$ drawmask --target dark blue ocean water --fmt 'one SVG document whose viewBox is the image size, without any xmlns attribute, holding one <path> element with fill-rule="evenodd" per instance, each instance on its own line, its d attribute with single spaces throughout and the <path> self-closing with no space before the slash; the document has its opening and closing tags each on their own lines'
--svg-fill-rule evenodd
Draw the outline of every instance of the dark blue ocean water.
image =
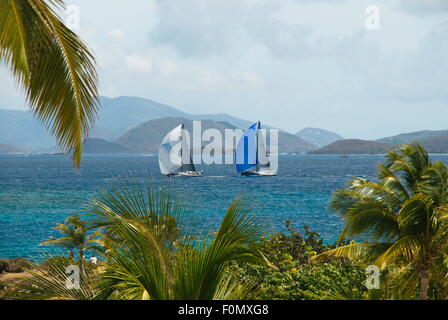
<svg viewBox="0 0 448 320">
<path fill-rule="evenodd" d="M 44 248 L 38 244 L 50 236 L 58 236 L 57 232 L 51 229 L 56 222 L 63 222 L 67 216 L 80 211 L 88 200 L 95 196 L 99 186 L 105 186 L 116 176 L 127 177 L 144 181 L 151 177 L 152 183 L 160 185 L 170 183 L 187 203 L 195 223 L 206 229 L 217 226 L 220 222 L 229 203 L 237 196 L 243 194 L 250 195 L 255 207 L 261 214 L 270 231 L 284 231 L 284 221 L 288 219 L 297 227 L 307 224 L 320 233 L 325 240 L 332 241 L 336 239 L 342 227 L 341 218 L 326 210 L 332 191 L 343 186 L 351 176 L 374 178 L 376 167 L 376 163 L 383 160 L 383 156 L 375 155 L 354 155 L 347 158 L 341 158 L 335 155 L 291 155 L 279 156 L 279 175 L 275 177 L 240 177 L 235 172 L 233 166 L 226 165 L 201 167 L 205 172 L 204 178 L 176 178 L 171 181 L 159 173 L 157 157 L 140 155 L 84 155 L 81 171 L 74 169 L 70 159 L 62 156 L 24 156 L 0 155 L 0 258 L 27 257 L 38 257 Z M 448 156 L 437 156 L 443 160 L 448 160 Z"/>
</svg>

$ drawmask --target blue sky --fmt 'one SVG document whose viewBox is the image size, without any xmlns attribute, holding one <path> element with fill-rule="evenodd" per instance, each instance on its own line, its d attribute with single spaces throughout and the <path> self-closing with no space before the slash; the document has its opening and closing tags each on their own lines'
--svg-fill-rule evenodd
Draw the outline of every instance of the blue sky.
<svg viewBox="0 0 448 320">
<path fill-rule="evenodd" d="M 126 0 L 70 0 L 67 4 L 76 5 L 80 8 L 80 35 L 94 51 L 98 62 L 102 95 L 113 97 L 123 95 L 140 96 L 168 104 L 190 113 L 210 113 L 225 112 L 242 118 L 257 120 L 294 132 L 308 126 L 320 127 L 337 132 L 346 137 L 373 139 L 405 132 L 427 129 L 448 129 L 448 59 L 448 0 L 276 0 Z M 0 108 L 23 108 L 23 102 L 13 80 L 4 67 L 0 75 Z M 369 30 L 365 27 L 367 5 L 375 5 L 380 9 L 381 29 Z"/>
</svg>

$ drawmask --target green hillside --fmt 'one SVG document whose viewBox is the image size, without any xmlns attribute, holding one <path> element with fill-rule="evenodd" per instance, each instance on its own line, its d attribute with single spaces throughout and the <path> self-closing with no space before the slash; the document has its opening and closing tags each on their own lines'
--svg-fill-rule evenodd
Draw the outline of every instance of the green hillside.
<svg viewBox="0 0 448 320">
<path fill-rule="evenodd" d="M 388 149 L 398 147 L 395 145 L 389 144 L 373 141 L 354 139 L 347 139 L 334 142 L 327 146 L 321 148 L 309 153 L 316 154 L 384 154 Z"/>
<path fill-rule="evenodd" d="M 192 120 L 184 118 L 172 117 L 158 119 L 148 121 L 136 127 L 129 130 L 123 135 L 116 140 L 116 142 L 126 147 L 133 152 L 157 152 L 161 142 L 167 133 L 181 123 L 185 123 L 185 129 L 192 133 Z M 285 132 L 279 132 L 278 138 L 279 142 L 279 152 L 290 153 L 306 153 L 317 148 L 311 144 L 296 136 Z M 227 122 L 206 119 L 201 121 L 202 130 L 213 128 L 219 130 L 224 137 L 225 133 L 224 129 L 237 129 L 237 127 Z M 267 141 L 270 144 L 269 138 Z"/>
</svg>

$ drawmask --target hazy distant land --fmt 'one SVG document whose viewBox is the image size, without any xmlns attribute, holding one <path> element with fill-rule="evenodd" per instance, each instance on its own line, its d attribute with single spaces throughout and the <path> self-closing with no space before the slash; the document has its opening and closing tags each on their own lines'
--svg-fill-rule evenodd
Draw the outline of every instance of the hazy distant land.
<svg viewBox="0 0 448 320">
<path fill-rule="evenodd" d="M 152 153 L 157 152 L 160 142 L 169 131 L 180 123 L 184 123 L 187 129 L 191 130 L 192 120 L 202 120 L 202 129 L 215 128 L 223 133 L 225 129 L 246 128 L 258 119 L 246 120 L 237 118 L 227 114 L 190 114 L 183 112 L 176 108 L 147 99 L 123 96 L 114 99 L 105 97 L 101 97 L 101 106 L 98 120 L 90 138 L 85 141 L 84 148 L 84 153 Z M 421 143 L 430 153 L 448 153 L 448 130 L 433 131 L 429 130 L 401 134 L 372 141 L 355 139 L 345 139 L 337 133 L 318 128 L 305 128 L 294 134 L 279 129 L 279 152 L 302 154 L 308 153 L 319 154 L 379 154 L 384 153 L 390 148 L 397 148 L 399 145 L 416 141 Z M 55 145 L 55 141 L 33 116 L 30 112 L 24 111 L 0 109 L 0 153 L 15 153 L 20 154 L 27 153 L 48 154 L 61 152 Z M 263 124 L 263 128 L 273 128 L 268 124 Z"/>
</svg>

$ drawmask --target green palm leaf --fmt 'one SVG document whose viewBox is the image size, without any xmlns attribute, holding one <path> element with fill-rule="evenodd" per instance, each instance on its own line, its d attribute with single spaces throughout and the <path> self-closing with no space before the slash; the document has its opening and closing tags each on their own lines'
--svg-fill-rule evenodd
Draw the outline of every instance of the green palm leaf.
<svg viewBox="0 0 448 320">
<path fill-rule="evenodd" d="M 73 159 L 76 165 L 80 166 L 83 139 L 87 137 L 95 119 L 98 101 L 97 78 L 93 57 L 79 37 L 65 26 L 55 11 L 63 8 L 63 0 L 3 0 L 0 9 L 0 60 L 9 66 L 19 85 L 24 89 L 28 103 L 32 111 L 57 139 L 59 147 L 69 152 L 73 152 Z"/>
<path fill-rule="evenodd" d="M 68 287 L 68 282 L 70 273 L 67 268 L 69 266 L 74 266 L 78 263 L 74 260 L 63 258 L 50 258 L 44 263 L 35 266 L 34 270 L 26 270 L 33 276 L 26 279 L 22 285 L 18 285 L 25 290 L 41 291 L 53 299 L 72 300 L 92 300 L 99 299 L 99 291 L 97 288 L 97 284 L 98 278 L 94 271 L 90 269 L 85 270 L 80 278 L 78 283 L 79 287 Z"/>
<path fill-rule="evenodd" d="M 381 201 L 369 199 L 362 199 L 355 204 L 348 210 L 344 216 L 346 220 L 346 224 L 341 234 L 340 241 L 347 237 L 355 236 L 361 234 L 365 234 L 369 236 L 373 236 L 375 239 L 379 239 L 383 237 L 392 238 L 397 236 L 399 230 L 397 221 L 394 215 L 387 206 L 384 205 Z"/>
<path fill-rule="evenodd" d="M 404 256 L 406 259 L 406 261 L 413 262 L 418 258 L 420 247 L 419 241 L 411 236 L 406 236 L 399 239 L 388 248 L 376 259 L 375 264 L 382 269 L 386 268 L 390 264 L 394 262 L 398 258 Z"/>
<path fill-rule="evenodd" d="M 333 257 L 342 257 L 354 260 L 356 259 L 370 257 L 375 257 L 377 256 L 386 249 L 390 247 L 391 243 L 351 243 L 347 245 L 340 246 L 336 248 L 315 256 L 311 258 L 311 261 L 316 262 Z"/>
<path fill-rule="evenodd" d="M 244 298 L 253 291 L 251 284 L 238 284 L 226 277 L 225 272 L 230 262 L 240 261 L 259 262 L 264 261 L 254 245 L 265 235 L 264 228 L 256 222 L 253 215 L 243 200 L 237 200 L 231 204 L 218 231 L 197 237 L 200 233 L 189 225 L 183 207 L 168 189 L 153 189 L 149 182 L 146 188 L 138 184 L 120 184 L 103 191 L 101 196 L 92 202 L 88 209 L 90 220 L 93 224 L 105 227 L 116 236 L 118 246 L 107 254 L 107 268 L 101 276 L 100 287 L 102 297 L 118 296 L 125 299 L 203 299 Z"/>
<path fill-rule="evenodd" d="M 357 178 L 350 181 L 346 189 L 336 191 L 331 201 L 329 208 L 342 216 L 346 223 L 340 238 L 363 236 L 372 236 L 376 242 L 372 244 L 353 244 L 337 248 L 320 256 L 368 257 L 383 268 L 393 265 L 403 268 L 407 266 L 415 266 L 412 271 L 404 274 L 410 278 L 404 282 L 412 286 L 408 291 L 398 290 L 409 297 L 419 287 L 421 300 L 427 298 L 430 278 L 442 279 L 448 272 L 443 262 L 447 251 L 448 222 L 447 205 L 447 193 L 448 169 L 442 162 L 431 163 L 427 153 L 420 144 L 403 145 L 398 151 L 388 151 L 385 163 L 378 166 L 378 182 Z"/>
</svg>

